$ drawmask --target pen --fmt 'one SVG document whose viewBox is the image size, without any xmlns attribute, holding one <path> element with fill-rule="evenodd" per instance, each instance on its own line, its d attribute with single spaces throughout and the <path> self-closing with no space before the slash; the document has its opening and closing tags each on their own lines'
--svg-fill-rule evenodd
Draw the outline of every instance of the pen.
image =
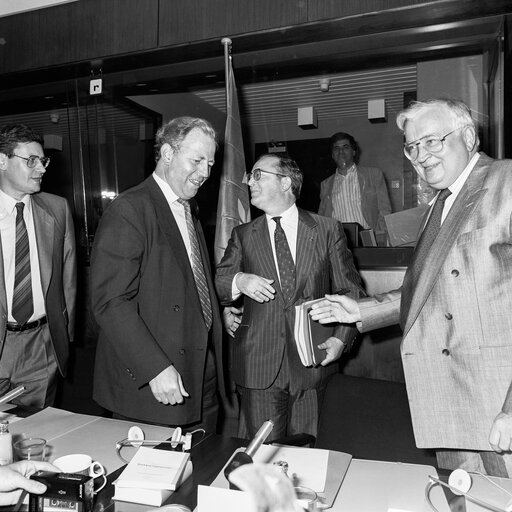
<svg viewBox="0 0 512 512">
<path fill-rule="evenodd" d="M 23 386 L 19 386 L 7 393 L 1 397 L 0 398 L 0 404 L 3 404 L 8 402 L 12 400 L 25 392 L 25 387 Z"/>
</svg>

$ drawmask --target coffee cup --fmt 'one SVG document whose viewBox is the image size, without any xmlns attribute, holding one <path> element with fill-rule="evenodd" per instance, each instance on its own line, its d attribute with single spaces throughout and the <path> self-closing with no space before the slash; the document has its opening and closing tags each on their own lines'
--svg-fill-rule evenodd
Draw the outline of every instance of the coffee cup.
<svg viewBox="0 0 512 512">
<path fill-rule="evenodd" d="M 63 472 L 68 473 L 80 474 L 92 477 L 94 479 L 102 477 L 103 481 L 99 488 L 95 488 L 95 493 L 99 492 L 106 484 L 106 480 L 105 469 L 101 463 L 97 461 L 93 461 L 89 455 L 83 454 L 69 454 L 58 458 L 53 461 L 53 464 Z"/>
</svg>

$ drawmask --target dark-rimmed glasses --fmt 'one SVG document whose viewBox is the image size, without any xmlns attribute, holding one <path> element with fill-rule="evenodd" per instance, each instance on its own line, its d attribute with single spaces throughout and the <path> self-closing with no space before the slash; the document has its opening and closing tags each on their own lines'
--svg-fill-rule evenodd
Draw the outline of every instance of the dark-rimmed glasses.
<svg viewBox="0 0 512 512">
<path fill-rule="evenodd" d="M 50 158 L 45 156 L 41 157 L 37 155 L 30 155 L 28 158 L 15 154 L 12 155 L 15 156 L 26 161 L 28 163 L 26 164 L 28 168 L 35 168 L 37 164 L 38 159 L 44 168 L 47 168 L 50 162 Z"/>
<path fill-rule="evenodd" d="M 264 173 L 271 174 L 283 177 L 287 177 L 287 175 L 280 173 L 276 173 L 268 171 L 258 168 L 257 168 L 247 173 L 248 182 L 251 178 L 255 181 L 259 181 L 261 177 L 261 173 Z"/>
<path fill-rule="evenodd" d="M 460 127 L 453 130 L 442 137 L 434 136 L 436 135 L 428 135 L 421 138 L 413 142 L 404 144 L 404 154 L 410 161 L 414 161 L 418 158 L 420 145 L 428 152 L 431 153 L 437 153 L 443 150 L 444 143 L 445 139 L 450 135 L 456 131 L 466 126 Z"/>
</svg>

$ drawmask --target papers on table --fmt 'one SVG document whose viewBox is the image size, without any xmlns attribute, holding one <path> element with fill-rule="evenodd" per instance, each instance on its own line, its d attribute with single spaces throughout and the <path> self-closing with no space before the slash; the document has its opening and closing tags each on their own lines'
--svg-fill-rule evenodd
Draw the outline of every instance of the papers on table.
<svg viewBox="0 0 512 512">
<path fill-rule="evenodd" d="M 302 364 L 307 367 L 319 365 L 324 358 L 327 352 L 323 349 L 318 349 L 318 345 L 324 342 L 333 335 L 334 329 L 332 325 L 325 325 L 312 320 L 308 313 L 314 303 L 324 300 L 324 297 L 306 302 L 295 307 L 296 311 L 295 319 L 294 334 L 297 348 Z"/>
</svg>

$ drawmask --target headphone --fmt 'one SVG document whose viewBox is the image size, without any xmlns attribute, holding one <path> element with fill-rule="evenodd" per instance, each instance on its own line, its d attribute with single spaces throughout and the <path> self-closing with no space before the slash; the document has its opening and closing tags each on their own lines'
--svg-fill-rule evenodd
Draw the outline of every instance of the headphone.
<svg viewBox="0 0 512 512">
<path fill-rule="evenodd" d="M 183 451 L 189 451 L 192 447 L 192 435 L 198 432 L 202 432 L 204 437 L 205 431 L 202 429 L 198 429 L 192 432 L 182 433 L 181 427 L 176 427 L 173 432 L 170 440 L 166 441 L 154 440 L 145 440 L 145 435 L 142 429 L 138 426 L 132 426 L 128 431 L 127 438 L 120 441 L 116 442 L 116 452 L 118 456 L 123 462 L 127 463 L 130 462 L 121 455 L 121 451 L 123 447 L 131 446 L 137 448 L 141 446 L 155 446 L 163 444 L 171 444 L 171 449 L 176 450 L 180 445 Z"/>
<path fill-rule="evenodd" d="M 450 489 L 453 494 L 464 497 L 471 502 L 493 512 L 512 512 L 512 499 L 507 503 L 504 508 L 497 506 L 475 497 L 469 493 L 473 482 L 470 474 L 466 471 L 460 468 L 453 471 L 450 475 L 447 484 L 436 477 L 429 475 L 430 480 L 425 491 L 426 499 L 433 511 L 437 511 L 430 499 L 430 490 L 437 484 Z M 478 474 L 482 476 L 492 484 L 510 496 L 512 496 L 510 492 L 495 482 L 486 475 L 476 472 Z"/>
</svg>

